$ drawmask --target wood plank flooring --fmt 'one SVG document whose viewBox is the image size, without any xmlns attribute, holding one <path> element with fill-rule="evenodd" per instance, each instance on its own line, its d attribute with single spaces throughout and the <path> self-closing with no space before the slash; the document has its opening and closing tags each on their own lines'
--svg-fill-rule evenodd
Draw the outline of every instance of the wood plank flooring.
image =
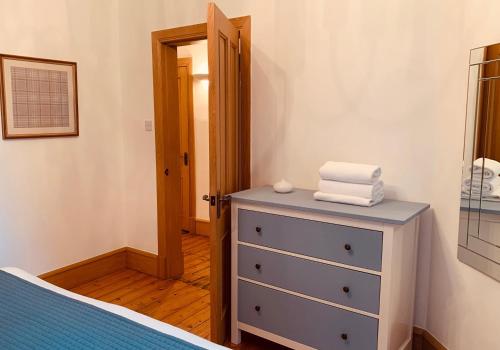
<svg viewBox="0 0 500 350">
<path fill-rule="evenodd" d="M 210 298 L 209 293 L 210 275 L 209 240 L 207 236 L 184 234 L 182 238 L 185 272 L 180 280 L 163 280 L 129 269 L 124 269 L 71 289 L 73 292 L 103 301 L 123 306 L 156 319 L 173 325 L 209 340 L 210 328 Z M 233 349 L 242 350 L 281 350 L 286 348 L 248 334 L 244 334 L 242 343 L 237 346 L 226 344 Z"/>
<path fill-rule="evenodd" d="M 210 329 L 210 298 L 209 294 L 210 276 L 209 241 L 208 237 L 198 235 L 186 234 L 182 238 L 185 268 L 185 273 L 180 280 L 162 280 L 133 270 L 127 269 L 116 272 L 72 289 L 76 293 L 107 302 L 123 306 L 154 318 L 171 324 L 205 338 L 209 339 Z"/>
</svg>

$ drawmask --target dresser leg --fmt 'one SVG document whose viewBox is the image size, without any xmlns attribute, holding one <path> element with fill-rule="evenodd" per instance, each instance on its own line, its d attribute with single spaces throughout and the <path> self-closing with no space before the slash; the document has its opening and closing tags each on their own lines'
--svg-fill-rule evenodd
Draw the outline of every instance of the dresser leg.
<svg viewBox="0 0 500 350">
<path fill-rule="evenodd" d="M 231 343 L 234 343 L 232 344 L 237 345 L 241 343 L 241 331 L 237 328 L 231 330 Z"/>
</svg>

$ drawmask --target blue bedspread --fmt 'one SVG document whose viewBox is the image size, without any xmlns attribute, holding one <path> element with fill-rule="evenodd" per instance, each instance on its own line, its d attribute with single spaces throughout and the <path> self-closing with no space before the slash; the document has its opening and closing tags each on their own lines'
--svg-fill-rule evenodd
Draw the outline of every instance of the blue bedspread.
<svg viewBox="0 0 500 350">
<path fill-rule="evenodd" d="M 169 335 L 159 332 L 120 316 L 79 301 L 64 296 L 30 283 L 6 272 L 0 270 L 0 349 L 4 350 L 43 349 L 57 350 L 62 349 L 131 349 L 135 350 L 148 349 L 197 350 L 201 348 Z"/>
</svg>

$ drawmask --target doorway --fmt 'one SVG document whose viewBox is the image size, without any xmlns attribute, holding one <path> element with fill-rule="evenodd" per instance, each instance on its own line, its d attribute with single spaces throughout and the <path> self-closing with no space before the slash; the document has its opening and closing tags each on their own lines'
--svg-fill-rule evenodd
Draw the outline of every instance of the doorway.
<svg viewBox="0 0 500 350">
<path fill-rule="evenodd" d="M 207 40 L 201 40 L 177 47 L 179 112 L 180 140 L 181 188 L 181 231 L 187 233 L 209 236 L 209 203 L 205 200 L 209 193 L 209 142 L 208 117 L 209 113 L 208 106 L 209 101 L 208 92 L 208 63 Z"/>
<path fill-rule="evenodd" d="M 208 56 L 209 134 L 209 190 L 207 195 L 209 210 L 210 292 L 210 340 L 223 344 L 228 333 L 230 314 L 230 233 L 231 229 L 230 208 L 228 194 L 250 187 L 250 16 L 229 19 L 211 2 L 208 6 L 207 23 L 152 32 L 154 100 L 155 104 L 155 132 L 157 172 L 158 248 L 158 273 L 160 278 L 181 278 L 184 272 L 184 265 L 182 249 L 182 227 L 192 228 L 192 223 L 183 225 L 188 206 L 182 206 L 183 180 L 192 171 L 183 172 L 184 154 L 181 150 L 178 72 L 178 53 L 182 47 L 206 39 Z"/>
<path fill-rule="evenodd" d="M 202 40 L 177 47 L 178 94 L 179 108 L 180 165 L 181 187 L 181 216 L 180 221 L 182 236 L 181 242 L 184 270 L 180 280 L 189 287 L 185 289 L 183 294 L 194 294 L 201 296 L 196 302 L 185 308 L 183 312 L 190 316 L 184 323 L 185 328 L 197 335 L 209 338 L 210 332 L 210 298 L 206 295 L 210 289 L 210 274 L 209 203 L 202 198 L 209 193 L 209 169 L 208 92 L 208 63 L 207 40 Z M 179 299 L 179 307 L 185 306 Z"/>
</svg>

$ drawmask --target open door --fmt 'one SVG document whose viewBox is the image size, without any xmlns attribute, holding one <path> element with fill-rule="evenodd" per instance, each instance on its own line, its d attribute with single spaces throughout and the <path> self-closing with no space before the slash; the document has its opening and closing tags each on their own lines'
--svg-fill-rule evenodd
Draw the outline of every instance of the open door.
<svg viewBox="0 0 500 350">
<path fill-rule="evenodd" d="M 180 149 L 179 157 L 181 184 L 181 199 L 180 204 L 181 216 L 180 220 L 181 226 L 181 231 L 185 233 L 190 232 L 195 233 L 195 207 L 196 209 L 195 196 L 194 148 L 194 129 L 193 100 L 192 91 L 193 87 L 192 76 L 192 58 L 178 58 L 178 88 L 179 110 L 179 127 Z"/>
<path fill-rule="evenodd" d="M 210 214 L 211 240 L 211 340 L 220 343 L 224 342 L 228 333 L 230 314 L 230 283 L 231 211 L 227 195 L 241 189 L 239 169 L 240 155 L 239 139 L 240 129 L 239 88 L 239 32 L 220 10 L 211 2 L 208 7 L 207 33 L 208 45 L 209 80 L 209 115 L 210 165 Z"/>
</svg>

